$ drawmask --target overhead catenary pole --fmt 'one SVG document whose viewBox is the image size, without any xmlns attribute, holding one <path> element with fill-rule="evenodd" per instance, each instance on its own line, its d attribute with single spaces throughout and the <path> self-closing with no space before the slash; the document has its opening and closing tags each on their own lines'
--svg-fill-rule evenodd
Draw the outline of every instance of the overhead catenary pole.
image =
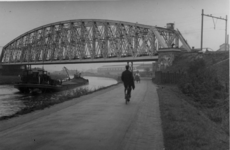
<svg viewBox="0 0 230 150">
<path fill-rule="evenodd" d="M 227 50 L 227 43 L 228 45 L 227 38 L 227 16 L 226 14 L 226 19 L 221 17 L 217 17 L 210 15 L 204 14 L 204 10 L 202 8 L 202 14 L 200 15 L 202 15 L 201 30 L 201 51 L 203 47 L 203 16 L 205 16 L 218 19 L 225 20 L 226 21 L 225 25 L 226 23 L 225 32 L 225 43 L 224 41 L 225 45 L 225 50 Z"/>
<path fill-rule="evenodd" d="M 228 40 L 227 29 L 227 14 L 226 16 L 226 25 L 225 29 L 226 27 L 225 34 L 225 51 L 229 50 Z"/>
<path fill-rule="evenodd" d="M 203 48 L 203 18 L 204 10 L 202 8 L 202 12 L 201 17 L 202 15 L 201 20 L 201 51 Z"/>
</svg>

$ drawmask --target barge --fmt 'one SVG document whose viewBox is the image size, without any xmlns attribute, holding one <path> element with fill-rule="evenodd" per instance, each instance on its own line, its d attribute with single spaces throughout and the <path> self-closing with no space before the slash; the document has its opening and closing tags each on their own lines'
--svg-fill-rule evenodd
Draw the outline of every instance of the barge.
<svg viewBox="0 0 230 150">
<path fill-rule="evenodd" d="M 48 73 L 48 72 L 42 69 L 25 69 L 20 76 L 21 80 L 22 81 L 15 84 L 14 83 L 14 87 L 18 89 L 20 92 L 25 93 L 38 93 L 51 92 L 55 92 L 70 89 L 79 86 L 83 85 L 88 84 L 88 80 L 76 75 L 75 74 L 73 79 L 69 79 L 65 81 L 60 80 L 52 79 Z"/>
</svg>

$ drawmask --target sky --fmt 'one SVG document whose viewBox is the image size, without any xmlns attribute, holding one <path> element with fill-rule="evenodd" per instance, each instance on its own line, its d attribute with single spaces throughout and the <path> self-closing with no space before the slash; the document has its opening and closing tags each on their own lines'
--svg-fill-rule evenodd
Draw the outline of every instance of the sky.
<svg viewBox="0 0 230 150">
<path fill-rule="evenodd" d="M 13 39 L 26 32 L 37 27 L 51 23 L 60 21 L 76 19 L 103 19 L 116 20 L 151 25 L 165 28 L 167 23 L 175 23 L 175 28 L 178 29 L 191 47 L 200 48 L 201 34 L 201 13 L 204 8 L 204 14 L 212 14 L 213 16 L 225 18 L 227 14 L 229 19 L 229 0 L 151 0 L 153 1 L 141 0 L 137 1 L 133 0 L 129 0 L 111 1 L 113 0 L 101 1 L 94 0 L 92 1 L 13 1 L 0 1 L 0 47 L 5 45 Z M 216 50 L 225 42 L 225 20 L 213 19 L 210 17 L 204 17 L 203 36 L 203 47 L 207 47 Z M 79 65 L 80 70 L 93 69 L 106 64 L 87 64 L 83 65 Z M 48 69 L 60 68 L 62 66 L 47 66 Z M 75 65 L 69 65 L 69 67 L 76 67 L 76 63 Z"/>
</svg>

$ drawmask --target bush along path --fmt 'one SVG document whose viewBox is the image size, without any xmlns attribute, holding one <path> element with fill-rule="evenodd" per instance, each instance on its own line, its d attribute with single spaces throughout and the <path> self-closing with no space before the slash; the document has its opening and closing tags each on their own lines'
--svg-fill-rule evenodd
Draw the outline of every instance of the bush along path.
<svg viewBox="0 0 230 150">
<path fill-rule="evenodd" d="M 191 98 L 192 99 L 188 101 L 199 109 L 203 111 L 209 118 L 217 124 L 221 126 L 228 135 L 229 135 L 229 95 L 228 88 L 221 84 L 217 77 L 215 69 L 207 68 L 203 59 L 198 59 L 191 63 L 189 67 L 187 75 L 183 78 L 179 84 L 179 87 L 183 93 Z"/>
<path fill-rule="evenodd" d="M 190 62 L 185 76 L 181 79 L 177 86 L 172 86 L 160 85 L 160 88 L 158 90 L 162 120 L 165 144 L 166 149 L 189 149 L 228 149 L 229 147 L 229 96 L 228 87 L 221 84 L 217 77 L 215 70 L 207 66 L 205 62 L 201 57 Z"/>
</svg>

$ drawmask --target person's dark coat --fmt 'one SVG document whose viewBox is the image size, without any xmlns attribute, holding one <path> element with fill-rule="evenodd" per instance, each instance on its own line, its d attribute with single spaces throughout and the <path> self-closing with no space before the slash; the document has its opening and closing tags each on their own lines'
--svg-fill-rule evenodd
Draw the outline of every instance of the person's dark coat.
<svg viewBox="0 0 230 150">
<path fill-rule="evenodd" d="M 131 86 L 134 90 L 135 87 L 134 80 L 132 72 L 128 71 L 130 70 L 125 70 L 122 74 L 121 79 L 123 82 L 125 86 L 126 87 L 127 86 Z"/>
</svg>

